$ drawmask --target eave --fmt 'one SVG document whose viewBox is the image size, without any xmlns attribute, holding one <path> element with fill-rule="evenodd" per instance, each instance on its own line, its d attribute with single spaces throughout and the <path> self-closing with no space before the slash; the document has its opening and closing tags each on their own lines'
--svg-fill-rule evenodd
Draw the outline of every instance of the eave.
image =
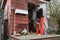
<svg viewBox="0 0 60 40">
<path fill-rule="evenodd" d="M 35 4 L 46 4 L 50 2 L 51 1 L 45 0 L 29 0 L 30 4 L 31 2 L 35 2 Z"/>
<path fill-rule="evenodd" d="M 46 4 L 50 2 L 51 1 L 42 0 L 38 0 L 40 4 L 44 4 L 45 3 Z"/>
</svg>

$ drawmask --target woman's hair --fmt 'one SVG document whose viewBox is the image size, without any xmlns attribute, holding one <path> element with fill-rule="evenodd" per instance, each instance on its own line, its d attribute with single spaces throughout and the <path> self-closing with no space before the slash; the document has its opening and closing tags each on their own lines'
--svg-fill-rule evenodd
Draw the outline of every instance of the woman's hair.
<svg viewBox="0 0 60 40">
<path fill-rule="evenodd" d="M 39 9 L 40 15 L 42 18 L 43 16 L 43 8 L 41 8 Z"/>
<path fill-rule="evenodd" d="M 43 15 L 43 8 L 40 8 L 39 12 L 40 11 Z"/>
<path fill-rule="evenodd" d="M 37 5 L 36 8 L 41 6 L 39 5 Z"/>
</svg>

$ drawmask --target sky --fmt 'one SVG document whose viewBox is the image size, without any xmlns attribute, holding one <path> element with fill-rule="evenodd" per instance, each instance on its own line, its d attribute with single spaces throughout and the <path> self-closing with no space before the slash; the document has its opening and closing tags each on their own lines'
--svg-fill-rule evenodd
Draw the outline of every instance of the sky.
<svg viewBox="0 0 60 40">
<path fill-rule="evenodd" d="M 59 1 L 60 3 L 60 0 L 58 0 Z"/>
<path fill-rule="evenodd" d="M 59 2 L 60 2 L 60 0 L 56 0 Z"/>
</svg>

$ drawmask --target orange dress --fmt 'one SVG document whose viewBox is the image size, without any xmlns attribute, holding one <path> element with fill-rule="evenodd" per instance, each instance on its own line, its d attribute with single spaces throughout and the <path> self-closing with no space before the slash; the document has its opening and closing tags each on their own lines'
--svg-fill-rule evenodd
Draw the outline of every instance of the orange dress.
<svg viewBox="0 0 60 40">
<path fill-rule="evenodd" d="M 44 33 L 44 17 L 41 17 L 40 22 L 40 34 L 43 35 Z"/>
<path fill-rule="evenodd" d="M 38 34 L 38 33 L 42 35 L 44 34 L 44 17 L 41 17 L 40 21 L 38 25 L 38 22 L 36 23 L 36 34 Z M 39 25 L 40 24 L 40 26 Z M 39 32 L 39 31 L 41 31 Z M 40 29 L 40 30 L 39 30 Z"/>
<path fill-rule="evenodd" d="M 36 26 L 36 34 L 38 34 L 39 30 L 38 31 L 39 25 L 37 21 Z"/>
</svg>

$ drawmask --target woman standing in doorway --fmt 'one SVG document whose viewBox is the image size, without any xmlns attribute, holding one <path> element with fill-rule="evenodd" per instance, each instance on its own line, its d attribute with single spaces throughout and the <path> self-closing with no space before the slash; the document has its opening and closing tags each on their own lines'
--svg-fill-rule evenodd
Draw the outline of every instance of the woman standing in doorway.
<svg viewBox="0 0 60 40">
<path fill-rule="evenodd" d="M 36 34 L 38 34 L 38 33 L 42 35 L 44 34 L 44 18 L 43 13 L 43 9 L 39 7 L 41 6 L 37 5 L 37 20 L 38 22 L 36 24 Z M 40 25 L 40 26 L 39 27 L 39 25 Z"/>
</svg>

